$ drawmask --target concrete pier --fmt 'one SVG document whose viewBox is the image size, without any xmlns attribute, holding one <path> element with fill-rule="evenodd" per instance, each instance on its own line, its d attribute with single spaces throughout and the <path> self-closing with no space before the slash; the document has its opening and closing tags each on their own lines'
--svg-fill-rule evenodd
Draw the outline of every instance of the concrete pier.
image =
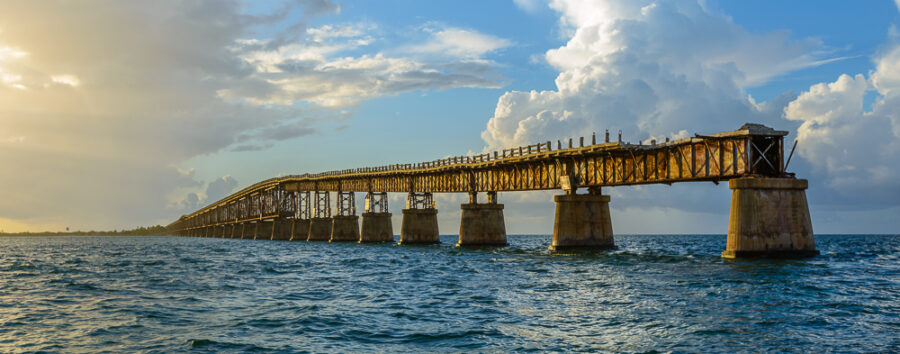
<svg viewBox="0 0 900 354">
<path fill-rule="evenodd" d="M 457 246 L 503 246 L 508 245 L 503 212 L 504 204 L 484 204 L 470 203 L 461 205 L 461 219 L 459 235 Z"/>
<path fill-rule="evenodd" d="M 329 241 L 331 237 L 333 223 L 332 218 L 328 217 L 323 218 L 311 218 L 310 223 L 307 241 Z"/>
<path fill-rule="evenodd" d="M 424 209 L 402 209 L 401 236 L 398 244 L 435 244 L 440 243 L 437 218 L 437 209 L 428 208 Z"/>
<path fill-rule="evenodd" d="M 808 185 L 807 180 L 790 178 L 759 178 L 750 177 L 729 180 L 729 186 L 732 190 L 732 198 L 726 249 L 721 256 L 727 258 L 750 257 L 810 257 L 820 254 L 816 249 L 805 191 Z"/>
<path fill-rule="evenodd" d="M 277 219 L 273 221 L 273 230 L 271 240 L 289 240 L 292 236 L 292 219 Z"/>
<path fill-rule="evenodd" d="M 259 229 L 259 221 L 255 221 L 253 222 L 248 223 L 245 229 L 244 238 L 249 239 L 256 239 L 257 234 Z"/>
<path fill-rule="evenodd" d="M 360 243 L 379 242 L 393 242 L 394 240 L 391 217 L 392 213 L 367 212 L 362 214 L 362 228 L 359 241 Z"/>
<path fill-rule="evenodd" d="M 360 238 L 359 216 L 355 215 L 338 215 L 333 217 L 333 224 L 331 233 L 330 242 L 357 242 Z"/>
<path fill-rule="evenodd" d="M 592 249 L 608 249 L 615 248 L 613 237 L 612 225 L 609 210 L 609 195 L 590 194 L 584 195 L 568 194 L 554 196 L 556 206 L 552 242 L 549 248 L 552 251 L 581 250 Z"/>
<path fill-rule="evenodd" d="M 256 231 L 254 239 L 261 240 L 272 240 L 274 222 L 272 221 L 261 220 L 256 222 Z"/>
<path fill-rule="evenodd" d="M 306 241 L 308 238 L 310 226 L 310 219 L 293 219 L 291 226 L 291 234 L 290 241 Z"/>
</svg>

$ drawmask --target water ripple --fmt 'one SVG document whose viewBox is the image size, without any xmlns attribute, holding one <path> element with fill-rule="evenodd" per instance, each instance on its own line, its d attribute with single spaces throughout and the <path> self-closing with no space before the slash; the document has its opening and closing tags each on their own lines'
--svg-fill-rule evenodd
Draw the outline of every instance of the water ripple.
<svg viewBox="0 0 900 354">
<path fill-rule="evenodd" d="M 805 260 L 721 260 L 724 236 L 617 235 L 618 250 L 561 255 L 548 253 L 549 236 L 511 236 L 509 248 L 455 248 L 455 236 L 443 236 L 441 245 L 413 247 L 390 244 L 371 245 L 162 237 L 25 237 L 0 239 L 0 352 L 39 351 L 138 352 L 455 351 L 704 351 L 900 351 L 900 236 L 816 236 L 821 256 Z"/>
</svg>

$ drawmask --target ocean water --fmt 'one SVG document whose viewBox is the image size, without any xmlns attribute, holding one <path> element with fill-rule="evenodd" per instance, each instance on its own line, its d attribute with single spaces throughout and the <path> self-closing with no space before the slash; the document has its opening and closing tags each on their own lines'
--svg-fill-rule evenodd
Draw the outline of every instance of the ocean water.
<svg viewBox="0 0 900 354">
<path fill-rule="evenodd" d="M 461 249 L 454 247 L 456 236 L 443 236 L 441 246 L 372 245 L 168 237 L 34 237 L 0 238 L 0 352 L 213 352 L 380 351 L 401 352 L 460 351 L 783 352 L 849 351 L 854 352 L 900 352 L 900 236 L 816 235 L 821 256 L 803 260 L 722 260 L 725 236 L 615 235 L 619 250 L 577 255 L 550 255 L 547 250 L 550 235 L 510 236 L 508 248 Z"/>
</svg>

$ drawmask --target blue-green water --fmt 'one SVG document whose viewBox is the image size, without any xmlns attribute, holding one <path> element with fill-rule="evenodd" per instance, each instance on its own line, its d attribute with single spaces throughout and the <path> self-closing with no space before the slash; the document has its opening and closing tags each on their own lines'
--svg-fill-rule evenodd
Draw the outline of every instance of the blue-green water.
<svg viewBox="0 0 900 354">
<path fill-rule="evenodd" d="M 367 245 L 166 237 L 40 237 L 0 238 L 0 351 L 118 352 L 383 351 L 673 351 L 679 352 L 740 351 L 852 351 L 869 352 L 900 351 L 900 236 L 816 236 L 820 256 L 805 260 L 723 260 L 718 256 L 725 244 L 725 236 L 615 236 L 619 250 L 576 256 L 551 255 L 546 251 L 550 236 L 511 236 L 509 248 L 457 249 L 454 236 L 442 236 L 442 246 Z"/>
</svg>

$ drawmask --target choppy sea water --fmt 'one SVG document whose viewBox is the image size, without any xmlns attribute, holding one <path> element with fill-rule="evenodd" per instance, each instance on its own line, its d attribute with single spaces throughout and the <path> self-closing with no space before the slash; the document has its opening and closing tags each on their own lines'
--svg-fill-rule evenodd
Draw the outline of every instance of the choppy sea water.
<svg viewBox="0 0 900 354">
<path fill-rule="evenodd" d="M 850 351 L 871 352 L 900 351 L 900 236 L 816 235 L 821 256 L 804 260 L 723 260 L 719 256 L 725 245 L 725 236 L 615 235 L 619 250 L 579 255 L 552 255 L 547 252 L 550 236 L 509 236 L 509 248 L 461 249 L 454 247 L 456 236 L 443 236 L 441 246 L 370 245 L 168 237 L 34 237 L 0 238 L 0 351 L 146 352 L 443 351 L 723 351 Z"/>
</svg>

